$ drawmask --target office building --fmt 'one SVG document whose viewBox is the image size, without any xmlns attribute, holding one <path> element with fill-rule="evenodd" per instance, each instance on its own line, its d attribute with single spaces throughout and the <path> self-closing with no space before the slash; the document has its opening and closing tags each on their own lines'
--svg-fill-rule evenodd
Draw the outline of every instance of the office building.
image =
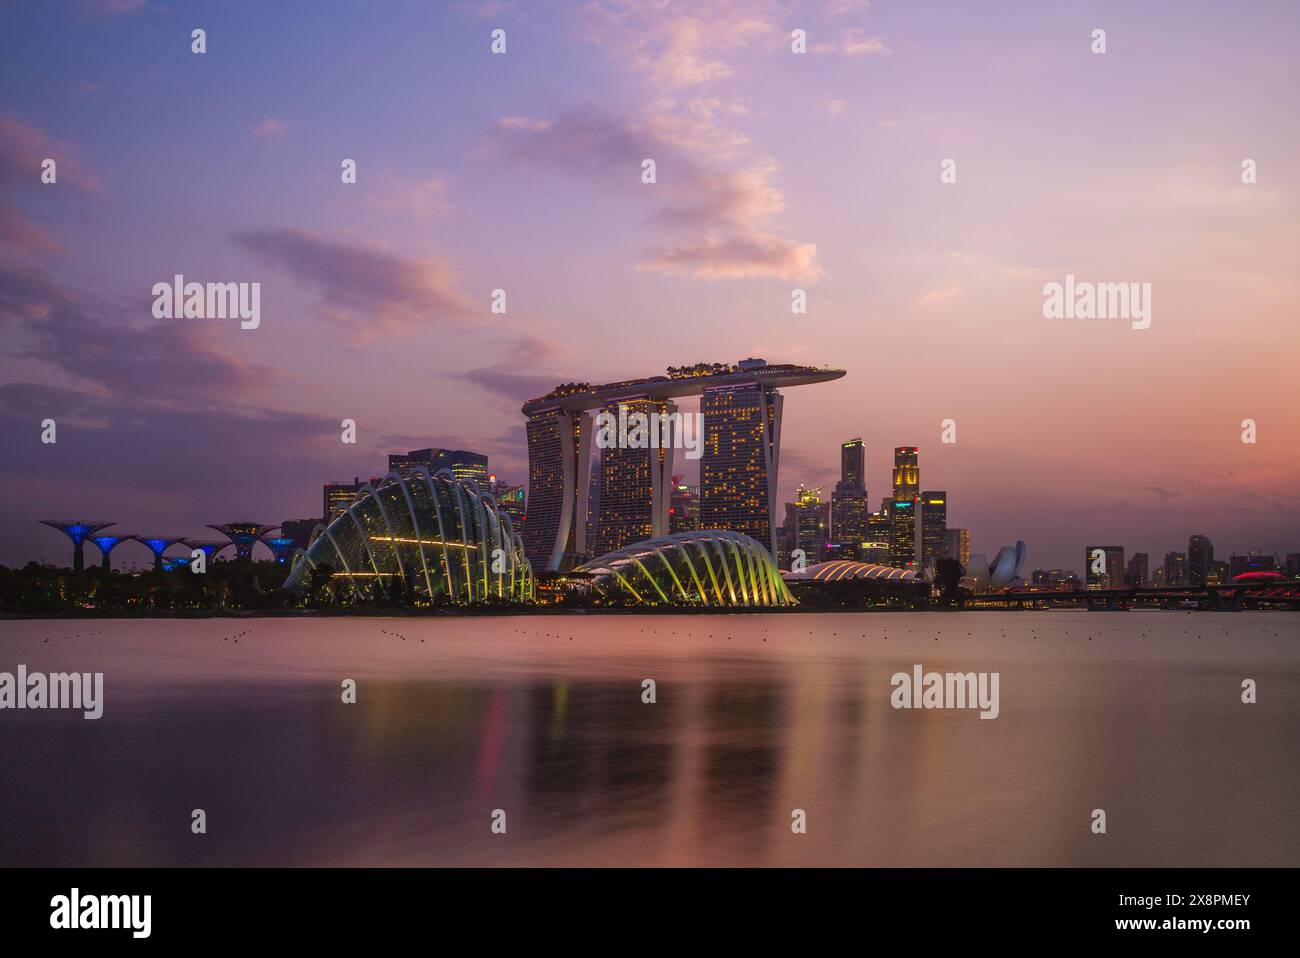
<svg viewBox="0 0 1300 958">
<path fill-rule="evenodd" d="M 1123 589 L 1126 567 L 1123 546 L 1087 546 L 1084 553 L 1085 567 L 1085 586 L 1087 590 Z M 1099 550 L 1103 555 L 1097 556 Z"/>
<path fill-rule="evenodd" d="M 957 559 L 963 567 L 969 566 L 970 560 L 972 536 L 971 530 L 960 528 L 949 528 L 946 533 L 947 541 L 947 553 L 949 557 Z"/>
<path fill-rule="evenodd" d="M 1214 563 L 1214 550 L 1211 541 L 1205 535 L 1195 534 L 1190 536 L 1187 554 L 1187 579 L 1189 586 L 1204 586 Z"/>
<path fill-rule="evenodd" d="M 949 557 L 947 534 L 947 496 L 945 491 L 934 490 L 921 492 L 918 502 L 920 533 L 920 559 L 923 564 L 930 565 L 937 559 Z"/>
<path fill-rule="evenodd" d="M 1125 584 L 1133 588 L 1141 588 L 1148 585 L 1148 554 L 1144 552 L 1136 552 L 1129 560 L 1126 571 Z"/>
</svg>

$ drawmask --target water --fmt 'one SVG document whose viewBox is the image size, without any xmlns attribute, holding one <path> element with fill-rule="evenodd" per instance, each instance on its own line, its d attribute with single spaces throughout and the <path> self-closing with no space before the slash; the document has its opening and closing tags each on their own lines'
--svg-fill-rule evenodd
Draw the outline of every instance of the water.
<svg viewBox="0 0 1300 958">
<path fill-rule="evenodd" d="M 1300 864 L 1300 615 L 1152 612 L 917 613 L 716 616 L 44 621 L 0 622 L 0 671 L 103 671 L 106 703 L 103 719 L 85 722 L 77 712 L 0 711 L 0 865 L 801 865 L 1294 866 Z M 929 670 L 1000 672 L 1000 717 L 982 721 L 974 711 L 892 710 L 890 676 L 917 663 Z M 1259 704 L 1241 704 L 1243 678 L 1257 681 Z M 190 834 L 194 808 L 207 811 L 208 834 Z M 1095 807 L 1107 812 L 1107 835 L 1089 830 Z M 340 683 L 358 682 L 358 703 L 342 704 Z M 506 810 L 506 835 L 490 832 L 493 809 Z M 807 834 L 791 833 L 791 811 L 806 811 Z M 657 682 L 657 704 L 641 703 L 644 678 Z"/>
</svg>

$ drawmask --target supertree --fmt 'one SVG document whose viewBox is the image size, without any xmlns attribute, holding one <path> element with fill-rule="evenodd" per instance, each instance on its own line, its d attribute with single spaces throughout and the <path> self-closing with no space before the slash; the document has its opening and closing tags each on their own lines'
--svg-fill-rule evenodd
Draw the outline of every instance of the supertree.
<svg viewBox="0 0 1300 958">
<path fill-rule="evenodd" d="M 265 535 L 277 529 L 279 525 L 270 525 L 254 522 L 242 521 L 218 525 L 212 523 L 207 527 L 222 533 L 235 545 L 237 559 L 249 559 L 255 544 Z"/>
<path fill-rule="evenodd" d="M 88 538 L 101 550 L 101 568 L 107 571 L 111 569 L 111 553 L 116 546 L 127 540 L 135 539 L 135 536 L 128 534 L 105 534 L 103 535 L 93 535 Z"/>
<path fill-rule="evenodd" d="M 109 526 L 115 525 L 115 522 L 107 521 L 79 520 L 39 520 L 44 524 L 62 532 L 72 540 L 74 546 L 73 561 L 73 570 L 79 572 L 84 569 L 84 543 L 89 536 L 98 531 Z"/>
</svg>

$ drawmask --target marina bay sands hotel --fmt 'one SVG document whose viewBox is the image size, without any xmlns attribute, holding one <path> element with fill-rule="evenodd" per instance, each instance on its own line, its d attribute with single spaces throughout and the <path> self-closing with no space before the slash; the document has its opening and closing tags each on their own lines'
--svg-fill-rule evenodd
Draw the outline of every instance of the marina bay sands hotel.
<svg viewBox="0 0 1300 958">
<path fill-rule="evenodd" d="M 535 571 L 567 570 L 584 559 L 667 534 L 676 442 L 623 444 L 601 449 L 595 541 L 588 542 L 587 517 L 596 421 L 591 411 L 607 412 L 622 422 L 638 413 L 666 417 L 678 412 L 674 399 L 699 395 L 703 424 L 699 516 L 700 528 L 746 533 L 777 555 L 777 489 L 783 396 L 779 388 L 824 382 L 845 376 L 845 371 L 745 359 L 737 363 L 670 367 L 665 375 L 601 385 L 568 383 L 524 404 L 529 455 L 528 499 L 524 538 L 526 554 Z"/>
</svg>

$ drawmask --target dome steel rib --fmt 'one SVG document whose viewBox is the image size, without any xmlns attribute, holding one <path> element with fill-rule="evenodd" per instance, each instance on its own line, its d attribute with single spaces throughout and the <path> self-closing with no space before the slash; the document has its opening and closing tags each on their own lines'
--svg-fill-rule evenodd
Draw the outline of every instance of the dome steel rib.
<svg viewBox="0 0 1300 958">
<path fill-rule="evenodd" d="M 408 603 L 419 605 L 441 602 L 529 601 L 534 595 L 532 568 L 524 556 L 522 539 L 490 494 L 481 491 L 474 481 L 456 479 L 448 469 L 433 474 L 419 467 L 403 475 L 393 471 L 376 485 L 365 484 L 348 508 L 327 526 L 318 524 L 306 550 L 298 550 L 284 588 L 306 590 L 313 572 L 328 565 L 332 580 L 356 601 L 401 595 Z"/>
</svg>

